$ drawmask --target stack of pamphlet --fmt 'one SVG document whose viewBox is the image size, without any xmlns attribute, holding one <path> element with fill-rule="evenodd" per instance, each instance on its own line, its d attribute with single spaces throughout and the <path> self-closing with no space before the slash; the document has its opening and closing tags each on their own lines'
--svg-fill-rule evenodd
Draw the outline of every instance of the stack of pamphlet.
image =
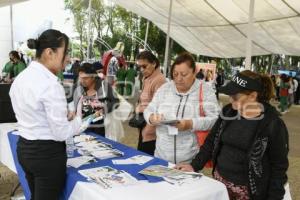
<svg viewBox="0 0 300 200">
<path fill-rule="evenodd" d="M 99 159 L 106 159 L 111 158 L 120 157 L 124 155 L 124 153 L 112 147 L 112 145 L 99 140 L 95 140 L 95 138 L 89 137 L 79 136 L 82 137 L 77 139 L 78 136 L 74 138 L 75 144 L 78 150 L 78 153 L 85 156 L 92 156 Z"/>
<path fill-rule="evenodd" d="M 176 185 L 181 185 L 191 183 L 199 179 L 199 178 L 203 175 L 198 173 L 192 172 L 184 172 L 173 168 L 169 168 L 165 166 L 159 165 L 153 165 L 144 169 L 139 172 L 140 174 L 154 176 L 163 178 L 166 182 Z"/>
<path fill-rule="evenodd" d="M 94 157 L 90 156 L 78 156 L 80 157 L 68 158 L 67 162 L 67 166 L 70 166 L 76 168 L 82 167 L 81 166 L 95 161 Z"/>
<path fill-rule="evenodd" d="M 95 140 L 95 137 L 90 135 L 82 134 L 80 135 L 78 135 L 74 137 L 74 143 L 77 143 L 90 141 Z"/>
<path fill-rule="evenodd" d="M 111 167 L 107 166 L 106 166 L 94 168 L 89 169 L 81 170 L 78 172 L 89 180 L 94 182 L 100 185 L 102 188 L 107 189 L 121 186 L 125 186 L 138 184 L 138 180 L 137 180 L 132 176 L 128 173 L 124 171 L 115 169 Z"/>
</svg>

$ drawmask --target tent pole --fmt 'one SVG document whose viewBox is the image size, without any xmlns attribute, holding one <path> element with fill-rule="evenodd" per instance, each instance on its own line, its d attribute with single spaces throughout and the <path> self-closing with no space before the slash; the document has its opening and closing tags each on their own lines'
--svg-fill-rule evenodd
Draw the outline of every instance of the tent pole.
<svg viewBox="0 0 300 200">
<path fill-rule="evenodd" d="M 245 69 L 251 70 L 251 65 L 252 47 L 252 39 L 253 31 L 254 13 L 254 6 L 255 0 L 250 0 L 249 13 L 249 18 L 247 30 L 247 34 L 246 49 L 246 54 Z"/>
<path fill-rule="evenodd" d="M 170 0 L 169 10 L 168 21 L 167 33 L 166 44 L 165 50 L 164 61 L 164 74 L 167 75 L 166 72 L 167 74 L 167 68 L 169 52 L 169 46 L 170 30 L 171 20 L 172 10 L 172 6 L 173 0 Z"/>
<path fill-rule="evenodd" d="M 11 34 L 11 50 L 14 50 L 14 38 L 13 23 L 13 5 L 11 2 L 10 7 L 10 20 Z"/>
<path fill-rule="evenodd" d="M 145 51 L 147 49 L 146 45 L 147 47 L 147 43 L 149 28 L 149 20 L 147 20 L 146 33 L 145 32 L 144 46 Z"/>
<path fill-rule="evenodd" d="M 88 9 L 88 38 L 87 53 L 87 60 L 91 59 L 90 58 L 90 53 L 91 37 L 91 0 L 89 0 Z"/>
</svg>

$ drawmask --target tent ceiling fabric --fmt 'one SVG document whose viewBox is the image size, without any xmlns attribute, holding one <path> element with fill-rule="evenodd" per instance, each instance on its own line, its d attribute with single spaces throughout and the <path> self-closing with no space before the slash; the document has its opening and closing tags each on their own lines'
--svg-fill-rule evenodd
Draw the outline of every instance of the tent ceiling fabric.
<svg viewBox="0 0 300 200">
<path fill-rule="evenodd" d="M 173 0 L 172 17 L 170 36 L 182 46 L 192 53 L 216 57 L 232 58 L 233 57 L 245 57 L 246 49 L 248 17 L 250 0 Z M 253 41 L 252 55 L 279 54 L 296 55 L 300 56 L 300 0 L 255 0 L 253 33 L 252 37 Z M 169 0 L 114 0 L 115 3 L 151 21 L 166 33 L 167 27 L 169 4 Z"/>
<path fill-rule="evenodd" d="M 0 8 L 5 6 L 9 6 L 11 4 L 15 4 L 21 2 L 26 1 L 28 0 L 0 0 Z"/>
</svg>

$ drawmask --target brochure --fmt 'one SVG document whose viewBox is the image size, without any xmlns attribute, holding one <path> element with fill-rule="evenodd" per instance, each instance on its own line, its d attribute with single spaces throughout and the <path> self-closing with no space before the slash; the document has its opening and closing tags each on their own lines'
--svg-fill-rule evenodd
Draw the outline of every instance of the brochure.
<svg viewBox="0 0 300 200">
<path fill-rule="evenodd" d="M 75 144 L 77 147 L 79 155 L 80 154 L 84 156 L 92 156 L 99 159 L 106 159 L 111 158 L 120 157 L 124 155 L 124 153 L 112 147 L 112 145 L 98 140 L 86 140 L 88 141 L 83 141 Z M 82 140 L 77 140 L 80 141 Z"/>
<path fill-rule="evenodd" d="M 199 179 L 199 178 L 203 175 L 198 173 L 184 172 L 173 168 L 169 168 L 165 166 L 159 165 L 153 165 L 144 169 L 139 172 L 140 174 L 154 176 L 164 178 L 164 180 L 172 184 L 180 185 L 193 182 L 194 181 Z"/>
<path fill-rule="evenodd" d="M 102 188 L 107 189 L 121 186 L 125 186 L 138 184 L 138 181 L 132 176 L 128 173 L 124 171 L 115 169 L 111 167 L 107 166 L 102 166 L 104 167 L 93 168 L 91 169 L 81 170 L 78 172 L 89 180 L 94 182 L 100 185 Z"/>
<path fill-rule="evenodd" d="M 95 137 L 94 136 L 81 134 L 82 135 L 78 135 L 74 137 L 74 143 L 86 142 L 90 141 L 95 140 Z"/>
<path fill-rule="evenodd" d="M 122 159 L 112 160 L 113 164 L 118 165 L 126 165 L 135 164 L 142 165 L 148 162 L 153 159 L 153 157 L 144 155 L 137 155 L 126 159 Z"/>
<path fill-rule="evenodd" d="M 70 158 L 67 160 L 67 166 L 70 166 L 76 168 L 82 167 L 81 166 L 89 163 L 95 161 L 94 157 L 90 156 L 78 156 L 80 157 Z"/>
</svg>

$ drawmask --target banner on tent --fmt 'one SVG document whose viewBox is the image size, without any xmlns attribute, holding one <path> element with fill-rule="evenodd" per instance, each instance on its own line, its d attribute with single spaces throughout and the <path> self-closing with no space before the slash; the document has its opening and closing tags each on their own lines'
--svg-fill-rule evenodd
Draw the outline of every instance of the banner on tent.
<svg viewBox="0 0 300 200">
<path fill-rule="evenodd" d="M 201 69 L 203 70 L 203 74 L 204 74 L 206 78 L 207 74 L 211 74 L 212 76 L 212 80 L 215 80 L 216 76 L 216 64 L 212 63 L 202 63 L 196 62 L 196 72 L 197 74 L 200 70 Z"/>
</svg>

